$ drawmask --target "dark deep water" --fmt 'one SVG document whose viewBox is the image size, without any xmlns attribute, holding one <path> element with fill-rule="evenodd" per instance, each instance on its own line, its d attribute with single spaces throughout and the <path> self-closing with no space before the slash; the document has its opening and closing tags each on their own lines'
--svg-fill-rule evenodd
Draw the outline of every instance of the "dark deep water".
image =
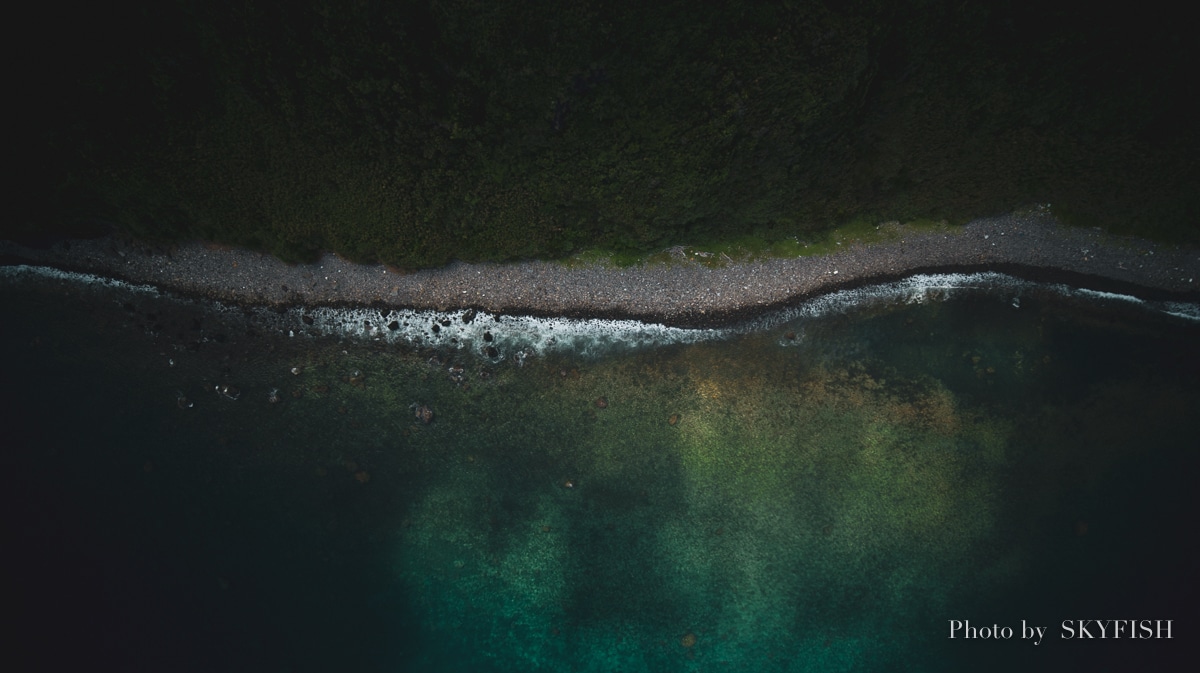
<svg viewBox="0 0 1200 673">
<path fill-rule="evenodd" d="M 1168 670 L 1194 638 L 1200 354 L 1199 323 L 1119 301 L 1088 301 L 1026 286 L 1015 307 L 1011 293 L 966 293 L 859 305 L 719 341 L 658 346 L 586 358 L 566 352 L 498 359 L 356 339 L 277 336 L 236 310 L 219 312 L 194 303 L 78 282 L 10 277 L 0 279 L 3 349 L 4 601 L 16 628 L 9 653 L 46 670 L 262 671 L 759 671 Z M 1172 620 L 1172 639 L 1063 639 L 1062 620 Z M 949 639 L 950 619 L 1015 629 L 1010 640 Z M 1022 621 L 1048 629 L 1040 645 L 1021 637 Z M 415 418 L 414 402 L 434 410 L 431 425 Z M 242 390 L 235 402 L 213 390 L 228 383 Z"/>
</svg>

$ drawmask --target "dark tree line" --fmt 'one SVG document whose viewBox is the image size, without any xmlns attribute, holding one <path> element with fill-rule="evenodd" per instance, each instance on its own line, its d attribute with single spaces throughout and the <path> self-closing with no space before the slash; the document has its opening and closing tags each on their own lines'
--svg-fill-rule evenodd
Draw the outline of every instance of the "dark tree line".
<svg viewBox="0 0 1200 673">
<path fill-rule="evenodd" d="M 287 259 L 303 259 L 321 250 L 408 267 L 438 265 L 455 258 L 474 260 L 561 256 L 588 246 L 637 253 L 676 244 L 807 236 L 856 218 L 961 220 L 1046 202 L 1068 221 L 1196 242 L 1197 168 L 1195 53 L 1181 17 L 1147 10 L 1075 9 L 1053 3 L 960 1 L 715 3 L 423 1 L 411 2 L 248 0 L 220 3 L 167 0 L 86 8 L 31 23 L 17 80 L 18 236 L 113 227 L 151 242 L 199 238 L 268 249 Z"/>
</svg>

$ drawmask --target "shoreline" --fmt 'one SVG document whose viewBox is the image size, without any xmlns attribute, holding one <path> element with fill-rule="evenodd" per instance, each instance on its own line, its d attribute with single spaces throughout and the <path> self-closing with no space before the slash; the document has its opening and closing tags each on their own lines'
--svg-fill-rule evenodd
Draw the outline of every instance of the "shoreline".
<svg viewBox="0 0 1200 673">
<path fill-rule="evenodd" d="M 923 231 L 886 223 L 896 239 L 869 243 L 850 243 L 834 253 L 792 258 L 769 258 L 711 266 L 691 259 L 621 268 L 595 263 L 528 262 L 504 264 L 454 264 L 438 269 L 399 273 L 382 265 L 359 265 L 328 253 L 314 264 L 289 265 L 265 253 L 193 243 L 179 245 L 166 252 L 112 237 L 59 242 L 43 250 L 0 240 L 0 265 L 30 264 L 106 276 L 182 294 L 236 304 L 277 307 L 342 306 L 449 311 L 470 308 L 496 314 L 547 317 L 628 319 L 677 327 L 721 327 L 795 305 L 822 294 L 901 279 L 918 273 L 996 271 L 1028 280 L 1059 283 L 1151 299 L 1200 300 L 1200 249 L 1170 247 L 1144 240 L 1064 227 L 1046 213 L 978 219 L 952 231 Z"/>
</svg>

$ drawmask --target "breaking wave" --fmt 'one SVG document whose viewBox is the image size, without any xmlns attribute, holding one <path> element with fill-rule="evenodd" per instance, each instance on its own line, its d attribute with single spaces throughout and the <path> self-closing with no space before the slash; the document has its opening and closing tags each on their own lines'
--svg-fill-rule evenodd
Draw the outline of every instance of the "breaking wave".
<svg viewBox="0 0 1200 673">
<path fill-rule="evenodd" d="M 636 349 L 719 340 L 789 324 L 799 325 L 831 315 L 873 308 L 945 301 L 968 294 L 997 297 L 1019 310 L 1022 296 L 1037 290 L 1089 303 L 1131 306 L 1190 322 L 1200 322 L 1200 304 L 1184 302 L 1155 302 L 1128 295 L 1028 281 L 998 272 L 918 274 L 901 280 L 830 292 L 727 328 L 685 328 L 635 320 L 554 318 L 495 314 L 470 308 L 448 311 L 379 308 L 243 306 L 186 298 L 150 285 L 136 284 L 101 276 L 46 267 L 21 265 L 0 267 L 0 280 L 9 283 L 39 280 L 63 283 L 115 295 L 114 301 L 152 296 L 163 300 L 203 304 L 209 311 L 248 320 L 260 328 L 286 338 L 335 338 L 380 342 L 422 348 L 465 351 L 495 363 L 511 359 L 519 364 L 526 357 L 562 352 L 590 358 Z"/>
</svg>

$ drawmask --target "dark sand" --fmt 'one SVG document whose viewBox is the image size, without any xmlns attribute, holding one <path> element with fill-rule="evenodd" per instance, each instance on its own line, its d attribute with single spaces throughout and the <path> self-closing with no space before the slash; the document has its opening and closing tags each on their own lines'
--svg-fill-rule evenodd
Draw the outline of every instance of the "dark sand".
<svg viewBox="0 0 1200 673">
<path fill-rule="evenodd" d="M 358 265 L 329 254 L 313 265 L 288 265 L 266 254 L 193 243 L 163 251 L 113 238 L 62 242 L 47 249 L 33 249 L 0 241 L 0 260 L 8 264 L 29 263 L 97 274 L 230 302 L 273 305 L 320 304 L 364 305 L 443 310 L 475 308 L 495 313 L 630 318 L 682 326 L 711 326 L 742 318 L 832 290 L 929 271 L 997 270 L 1033 280 L 1054 280 L 1092 289 L 1124 292 L 1147 298 L 1200 299 L 1200 250 L 1166 246 L 1138 239 L 1064 227 L 1043 212 L 977 220 L 961 228 L 921 232 L 892 223 L 879 225 L 893 240 L 866 244 L 848 242 L 834 254 L 737 262 L 695 256 L 682 247 L 671 251 L 671 262 L 621 268 L 600 264 L 533 262 L 510 264 L 455 264 L 439 269 L 402 274 L 379 265 Z"/>
</svg>

